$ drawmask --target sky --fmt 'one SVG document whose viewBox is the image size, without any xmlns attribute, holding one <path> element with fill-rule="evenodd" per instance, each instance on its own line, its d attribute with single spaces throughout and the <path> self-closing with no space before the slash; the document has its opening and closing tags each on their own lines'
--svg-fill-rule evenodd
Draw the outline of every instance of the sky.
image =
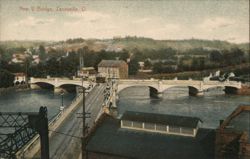
<svg viewBox="0 0 250 159">
<path fill-rule="evenodd" d="M 85 39 L 89 38 L 104 39 L 120 36 L 122 37 L 131 36 L 145 37 L 162 40 L 170 40 L 189 39 L 193 38 L 197 39 L 220 40 L 224 40 L 235 43 L 242 43 L 249 42 L 249 0 L 155 0 L 99 0 L 92 1 L 82 0 L 0 0 L 0 40 L 63 40 L 80 37 Z"/>
</svg>

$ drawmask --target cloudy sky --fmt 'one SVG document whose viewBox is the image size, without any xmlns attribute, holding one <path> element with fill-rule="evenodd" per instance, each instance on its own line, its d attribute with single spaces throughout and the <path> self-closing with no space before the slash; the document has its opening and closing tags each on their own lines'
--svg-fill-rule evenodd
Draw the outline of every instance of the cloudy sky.
<svg viewBox="0 0 250 159">
<path fill-rule="evenodd" d="M 115 0 L 117 1 L 103 0 L 90 1 L 82 0 L 4 0 L 0 0 L 0 40 L 62 40 L 79 37 L 86 38 L 99 38 L 97 39 L 111 38 L 115 36 L 139 36 L 148 37 L 156 39 L 188 39 L 193 38 L 214 40 L 225 40 L 236 43 L 249 42 L 249 0 L 160 0 L 156 1 L 144 0 Z"/>
</svg>

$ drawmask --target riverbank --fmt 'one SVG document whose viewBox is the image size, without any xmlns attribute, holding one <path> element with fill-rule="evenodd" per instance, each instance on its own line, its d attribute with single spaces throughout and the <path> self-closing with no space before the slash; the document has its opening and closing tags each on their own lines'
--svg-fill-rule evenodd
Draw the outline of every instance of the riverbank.
<svg viewBox="0 0 250 159">
<path fill-rule="evenodd" d="M 242 88 L 238 90 L 237 94 L 240 95 L 250 95 L 250 86 L 248 85 L 242 85 Z"/>
<path fill-rule="evenodd" d="M 29 90 L 30 89 L 29 84 L 22 84 L 24 85 L 19 85 L 11 87 L 5 88 L 0 88 L 0 95 L 11 92 L 12 91 L 20 91 Z"/>
<path fill-rule="evenodd" d="M 187 71 L 171 73 L 158 73 L 160 74 L 148 73 L 138 72 L 137 75 L 131 76 L 130 77 L 130 78 L 135 79 L 142 79 L 140 78 L 148 79 L 152 78 L 159 79 L 173 79 L 177 77 L 180 80 L 187 80 L 190 78 L 196 80 L 201 80 L 205 77 L 209 76 L 211 74 L 209 73 L 214 73 L 219 70 L 220 70 L 221 74 L 232 72 L 238 77 L 240 77 L 244 79 L 249 82 L 249 77 L 250 71 L 249 73 L 250 68 L 249 64 L 239 64 L 241 65 L 222 67 L 223 68 L 218 68 L 208 69 L 200 71 Z"/>
</svg>

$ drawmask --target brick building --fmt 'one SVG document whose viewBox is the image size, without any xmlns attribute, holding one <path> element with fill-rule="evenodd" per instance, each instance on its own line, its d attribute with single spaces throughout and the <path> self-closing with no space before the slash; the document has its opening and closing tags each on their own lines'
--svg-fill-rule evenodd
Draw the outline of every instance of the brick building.
<svg viewBox="0 0 250 159">
<path fill-rule="evenodd" d="M 128 78 L 128 66 L 126 62 L 122 60 L 102 60 L 98 65 L 98 72 L 102 75 L 108 78 L 119 78 L 123 79 Z"/>
</svg>

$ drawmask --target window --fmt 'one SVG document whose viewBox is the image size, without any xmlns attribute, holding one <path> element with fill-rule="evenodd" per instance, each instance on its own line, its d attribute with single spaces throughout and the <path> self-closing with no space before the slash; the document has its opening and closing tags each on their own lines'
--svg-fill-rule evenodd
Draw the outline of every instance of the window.
<svg viewBox="0 0 250 159">
<path fill-rule="evenodd" d="M 142 122 L 137 122 L 133 121 L 133 127 L 138 128 L 142 128 Z"/>
<path fill-rule="evenodd" d="M 166 131 L 166 125 L 158 124 L 156 124 L 156 130 L 161 131 Z"/>
<path fill-rule="evenodd" d="M 155 124 L 149 123 L 145 123 L 144 126 L 145 129 L 154 130 L 155 130 Z"/>
<path fill-rule="evenodd" d="M 191 128 L 182 128 L 182 132 L 180 133 L 186 134 L 193 135 L 193 130 L 195 129 Z"/>
<path fill-rule="evenodd" d="M 173 126 L 169 126 L 169 132 L 172 133 L 180 133 L 180 127 Z"/>
<path fill-rule="evenodd" d="M 128 127 L 132 127 L 132 122 L 131 121 L 123 120 L 122 121 L 122 126 Z"/>
</svg>

